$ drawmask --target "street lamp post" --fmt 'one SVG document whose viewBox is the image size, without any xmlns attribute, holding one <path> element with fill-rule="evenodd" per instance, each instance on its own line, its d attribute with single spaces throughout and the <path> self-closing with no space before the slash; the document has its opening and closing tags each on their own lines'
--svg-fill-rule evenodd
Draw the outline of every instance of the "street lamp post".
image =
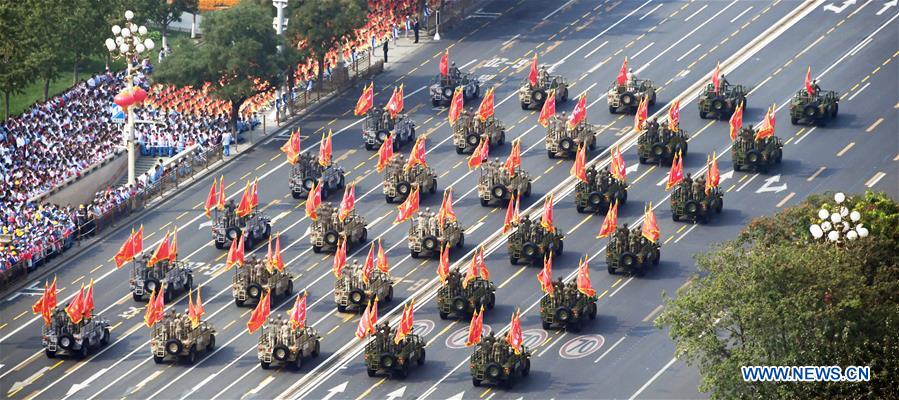
<svg viewBox="0 0 899 400">
<path fill-rule="evenodd" d="M 834 200 L 836 204 L 836 208 L 829 210 L 827 206 L 821 208 L 817 214 L 818 220 L 809 226 L 809 230 L 814 239 L 819 240 L 825 240 L 835 244 L 839 244 L 867 237 L 869 233 L 868 229 L 860 222 L 861 218 L 861 214 L 855 210 L 850 210 L 843 204 L 846 200 L 846 194 L 839 192 L 834 195 Z"/>
<path fill-rule="evenodd" d="M 276 9 L 276 17 L 274 21 L 274 27 L 277 35 L 282 36 L 286 29 L 287 20 L 284 16 L 284 11 L 288 5 L 288 0 L 272 0 L 273 5 Z M 286 109 L 286 104 L 280 104 L 282 97 L 282 91 L 280 83 L 276 91 L 276 123 L 280 124 L 280 109 L 284 106 Z M 280 45 L 277 47 L 279 54 L 282 50 L 282 46 Z"/>
<path fill-rule="evenodd" d="M 116 59 L 122 58 L 126 61 L 125 88 L 122 93 L 131 91 L 134 87 L 133 79 L 136 71 L 132 66 L 132 60 L 143 53 L 153 50 L 155 45 L 152 39 L 146 38 L 147 30 L 145 26 L 139 26 L 133 23 L 134 13 L 128 9 L 125 13 L 125 22 L 122 26 L 112 25 L 113 38 L 106 38 L 105 45 L 110 54 L 111 58 Z M 136 161 L 135 134 L 135 115 L 132 107 L 124 107 L 126 114 L 126 120 L 123 132 L 123 142 L 128 154 L 128 185 L 134 185 L 136 177 L 135 168 Z"/>
</svg>

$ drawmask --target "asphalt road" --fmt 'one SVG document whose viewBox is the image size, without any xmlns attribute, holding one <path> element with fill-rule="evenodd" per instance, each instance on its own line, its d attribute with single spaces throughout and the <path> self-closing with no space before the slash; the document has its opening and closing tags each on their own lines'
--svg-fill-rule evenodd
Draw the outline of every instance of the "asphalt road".
<svg viewBox="0 0 899 400">
<path fill-rule="evenodd" d="M 673 344 L 666 333 L 651 326 L 664 292 L 672 293 L 695 272 L 692 255 L 736 234 L 749 219 L 801 201 L 806 195 L 834 189 L 858 193 L 870 188 L 897 195 L 897 150 L 897 31 L 884 26 L 896 20 L 896 7 L 881 11 L 883 1 L 865 1 L 842 8 L 823 2 L 808 5 L 807 13 L 795 14 L 804 4 L 796 1 L 748 2 L 573 1 L 566 3 L 497 0 L 488 4 L 465 25 L 399 61 L 403 65 L 376 78 L 377 103 L 385 103 L 394 84 L 405 83 L 406 108 L 428 140 L 428 161 L 438 172 L 438 189 L 454 186 L 456 211 L 467 230 L 467 248 L 453 254 L 453 261 L 465 260 L 475 243 L 487 243 L 487 263 L 497 287 L 497 306 L 484 321 L 498 332 L 505 328 L 514 309 L 521 306 L 523 330 L 534 352 L 532 375 L 510 391 L 472 387 L 466 365 L 470 350 L 450 347 L 447 339 L 467 327 L 467 321 L 440 321 L 432 301 L 416 302 L 417 331 L 428 341 L 428 362 L 404 380 L 367 378 L 361 358 L 350 351 L 358 316 L 334 311 L 330 257 L 311 253 L 302 204 L 291 198 L 286 184 L 289 170 L 278 149 L 287 137 L 277 137 L 230 162 L 223 171 L 232 198 L 240 195 L 243 181 L 259 176 L 259 198 L 282 235 L 283 257 L 296 277 L 295 287 L 310 291 L 309 321 L 323 334 L 322 355 L 299 370 L 261 370 L 255 355 L 256 336 L 243 329 L 251 309 L 235 307 L 230 296 L 230 273 L 222 270 L 225 252 L 213 248 L 201 207 L 212 178 L 162 204 L 144 218 L 146 248 L 153 248 L 166 229 L 178 225 L 181 256 L 193 264 L 196 283 L 202 284 L 207 318 L 217 327 L 217 349 L 192 366 L 153 364 L 147 343 L 149 330 L 142 326 L 143 304 L 130 300 L 127 267 L 117 271 L 110 259 L 130 230 L 120 229 L 58 271 L 61 303 L 94 277 L 97 310 L 113 324 L 113 343 L 83 361 L 46 359 L 41 352 L 38 321 L 30 313 L 34 290 L 0 299 L 0 389 L 11 398 L 139 398 L 143 399 L 304 397 L 309 398 L 618 398 L 622 397 L 697 398 L 698 372 L 673 358 Z M 628 142 L 632 117 L 608 114 L 603 95 L 626 55 L 637 74 L 661 86 L 658 103 L 650 112 L 664 114 L 669 100 L 689 93 L 721 61 L 729 81 L 753 86 L 745 121 L 759 122 L 769 104 L 783 105 L 800 86 L 808 65 L 823 87 L 841 93 L 840 119 L 823 127 L 790 126 L 787 108 L 778 108 L 777 135 L 786 142 L 783 165 L 767 174 L 731 172 L 726 121 L 699 120 L 694 100 L 682 101 L 681 126 L 692 135 L 684 169 L 696 173 L 705 165 L 705 154 L 717 150 L 725 192 L 724 213 L 705 226 L 672 222 L 663 183 L 669 167 L 638 165 L 634 149 L 622 145 L 630 184 L 629 204 L 620 211 L 620 222 L 638 223 L 644 204 L 653 202 L 662 233 L 662 264 L 642 278 L 608 275 L 604 270 L 604 240 L 593 239 L 603 217 L 576 213 L 571 195 L 560 187 L 569 175 L 570 161 L 548 160 L 542 143 L 544 129 L 536 124 L 536 111 L 521 111 L 514 96 L 535 49 L 542 60 L 573 82 L 570 98 L 587 91 L 589 122 L 603 126 L 594 160 L 607 163 L 609 145 Z M 507 124 L 509 139 L 522 136 L 523 164 L 535 179 L 534 193 L 522 206 L 540 205 L 545 194 L 556 192 L 555 223 L 567 233 L 565 253 L 554 262 L 555 277 L 572 274 L 579 256 L 590 255 L 593 284 L 600 296 L 598 320 L 578 334 L 542 330 L 535 305 L 540 297 L 536 267 L 510 266 L 503 241 L 495 241 L 504 210 L 480 207 L 474 187 L 477 177 L 453 151 L 445 109 L 431 109 L 425 87 L 436 72 L 438 57 L 448 45 L 455 64 L 486 79 L 485 88 L 496 84 L 497 116 Z M 381 237 L 388 250 L 397 296 L 391 304 L 381 304 L 381 316 L 393 319 L 407 299 L 427 294 L 435 276 L 436 260 L 412 260 L 405 245 L 407 225 L 391 225 L 396 206 L 384 202 L 373 155 L 361 147 L 359 120 L 350 115 L 357 96 L 350 93 L 297 123 L 304 133 L 303 149 L 316 149 L 322 130 L 334 129 L 334 156 L 357 183 L 357 206 L 368 219 L 370 238 Z M 440 194 L 423 198 L 423 206 L 438 207 Z M 505 144 L 491 154 L 504 159 L 511 147 Z M 281 313 L 290 307 L 290 299 L 272 304 Z M 173 306 L 183 311 L 187 302 L 181 295 Z M 352 257 L 365 257 L 361 246 Z M 571 111 L 571 101 L 558 109 Z"/>
</svg>

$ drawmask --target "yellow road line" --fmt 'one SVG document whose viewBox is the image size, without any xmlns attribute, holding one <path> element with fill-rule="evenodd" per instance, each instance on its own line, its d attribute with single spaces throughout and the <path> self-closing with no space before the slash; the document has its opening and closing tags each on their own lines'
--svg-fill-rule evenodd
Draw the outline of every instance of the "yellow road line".
<svg viewBox="0 0 899 400">
<path fill-rule="evenodd" d="M 426 346 L 430 346 L 435 340 L 443 334 L 445 333 L 453 326 L 454 326 L 458 321 L 453 320 L 450 324 L 445 327 L 427 342 Z"/>
<path fill-rule="evenodd" d="M 528 266 L 523 266 L 505 281 L 501 283 L 498 287 L 498 288 L 502 288 L 511 281 L 524 271 L 527 267 Z"/>
<path fill-rule="evenodd" d="M 783 206 L 785 204 L 792 198 L 794 197 L 796 193 L 795 192 L 791 192 L 786 196 L 779 202 L 777 203 L 776 207 L 779 208 Z"/>
<path fill-rule="evenodd" d="M 364 398 L 369 394 L 371 393 L 371 391 L 381 385 L 386 380 L 386 376 L 370 387 L 357 397 L 356 400 L 360 400 Z"/>
<path fill-rule="evenodd" d="M 879 124 L 880 124 L 885 120 L 883 119 L 885 118 L 881 117 L 867 128 L 866 128 L 865 132 L 869 133 L 875 130 Z"/>
<path fill-rule="evenodd" d="M 851 142 L 848 144 L 841 150 L 836 154 L 838 156 L 836 157 L 841 157 L 853 147 L 854 147 L 855 143 L 856 142 Z"/>
</svg>

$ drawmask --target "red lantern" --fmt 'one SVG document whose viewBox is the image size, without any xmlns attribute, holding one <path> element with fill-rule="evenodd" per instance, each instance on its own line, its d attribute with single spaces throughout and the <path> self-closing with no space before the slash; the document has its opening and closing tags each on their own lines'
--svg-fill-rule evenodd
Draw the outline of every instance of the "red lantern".
<svg viewBox="0 0 899 400">
<path fill-rule="evenodd" d="M 132 92 L 132 96 L 134 103 L 135 104 L 140 104 L 145 100 L 147 99 L 148 95 L 146 91 L 142 88 L 140 87 L 136 87 Z"/>
<path fill-rule="evenodd" d="M 133 104 L 134 104 L 135 100 L 132 92 L 128 90 L 124 90 L 118 94 L 114 98 L 114 103 L 126 110 Z"/>
</svg>

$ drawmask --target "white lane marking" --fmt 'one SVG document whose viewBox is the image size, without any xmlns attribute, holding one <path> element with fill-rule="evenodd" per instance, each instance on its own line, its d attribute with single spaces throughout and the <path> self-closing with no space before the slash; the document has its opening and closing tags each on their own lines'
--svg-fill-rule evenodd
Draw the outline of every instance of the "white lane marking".
<svg viewBox="0 0 899 400">
<path fill-rule="evenodd" d="M 625 286 L 635 278 L 632 275 L 630 278 L 625 281 L 619 286 L 616 289 L 616 290 L 609 294 L 610 299 L 612 297 L 616 294 Z M 661 203 L 662 202 L 658 203 L 661 204 Z"/>
<path fill-rule="evenodd" d="M 847 99 L 850 101 L 854 99 L 855 97 L 869 86 L 870 86 L 870 82 L 867 82 L 866 84 L 859 89 Z"/>
<path fill-rule="evenodd" d="M 564 4 L 541 19 L 544 21 L 548 19 L 575 1 L 576 0 L 570 0 Z"/>
<path fill-rule="evenodd" d="M 672 365 L 676 362 L 677 358 L 673 358 L 652 377 L 641 387 L 628 399 L 633 400 L 637 398 L 641 393 Z"/>
<path fill-rule="evenodd" d="M 502 45 L 504 46 L 510 43 L 519 37 L 520 37 L 520 34 L 516 34 L 511 38 L 504 42 L 503 43 Z"/>
<path fill-rule="evenodd" d="M 695 46 L 686 52 L 684 53 L 678 58 L 675 60 L 678 62 L 682 61 L 682 60 L 694 51 L 699 47 L 701 46 L 701 43 L 697 43 Z"/>
<path fill-rule="evenodd" d="M 872 178 L 867 181 L 865 185 L 869 188 L 871 188 L 879 182 L 879 181 L 887 174 L 881 171 L 878 171 Z"/>
<path fill-rule="evenodd" d="M 645 51 L 651 47 L 655 44 L 655 42 L 651 42 L 651 43 L 647 45 L 643 48 L 631 56 L 631 59 L 635 59 L 636 58 Z"/>
<path fill-rule="evenodd" d="M 627 337 L 623 336 L 598 357 L 593 363 L 597 363 L 613 350 L 616 347 Z"/>
<path fill-rule="evenodd" d="M 662 4 L 658 4 L 658 5 L 649 11 L 641 17 L 638 19 L 641 21 L 648 17 L 649 15 L 661 7 L 662 7 Z"/>
<path fill-rule="evenodd" d="M 817 128 L 817 126 L 812 128 L 799 137 L 794 144 L 798 144 L 799 143 Z"/>
<path fill-rule="evenodd" d="M 686 18 L 684 21 L 685 22 L 689 21 L 691 19 L 706 8 L 707 8 L 708 4 L 705 4 L 698 10 Z"/>
<path fill-rule="evenodd" d="M 608 44 L 608 39 L 601 44 L 599 46 L 592 50 L 583 57 L 585 59 L 591 56 L 602 48 L 607 44 Z"/>
<path fill-rule="evenodd" d="M 748 12 L 753 8 L 753 6 L 749 6 L 748 8 L 733 18 L 728 22 L 733 23 Z"/>
<path fill-rule="evenodd" d="M 694 224 L 682 234 L 673 242 L 675 243 L 679 243 L 680 239 L 681 240 L 688 234 L 698 226 L 699 225 Z"/>
<path fill-rule="evenodd" d="M 478 60 L 476 59 L 472 59 L 472 60 L 465 64 L 460 67 L 460 69 L 463 69 L 476 62 Z"/>
<path fill-rule="evenodd" d="M 652 2 L 652 0 L 647 0 L 647 1 L 623 17 L 592 38 L 587 41 L 564 57 L 558 62 L 555 64 L 561 64 L 570 57 L 575 54 L 594 41 L 615 27 L 638 11 L 648 4 Z"/>
</svg>

